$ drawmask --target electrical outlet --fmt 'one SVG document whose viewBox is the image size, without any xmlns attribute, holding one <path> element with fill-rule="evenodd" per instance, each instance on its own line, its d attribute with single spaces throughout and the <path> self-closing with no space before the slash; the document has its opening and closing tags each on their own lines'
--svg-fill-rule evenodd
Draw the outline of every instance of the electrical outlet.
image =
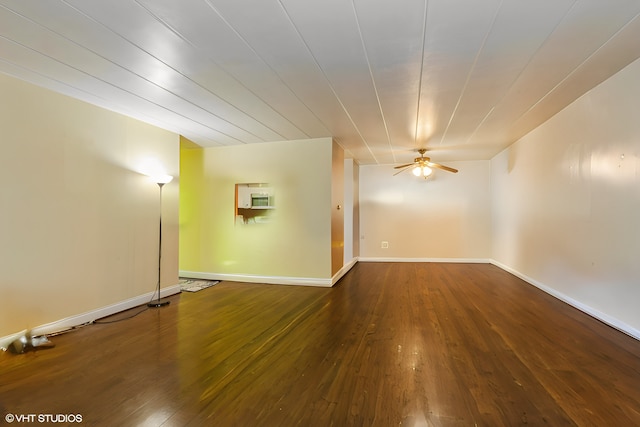
<svg viewBox="0 0 640 427">
<path fill-rule="evenodd" d="M 381 244 L 381 248 L 385 249 L 388 248 L 389 248 L 389 244 L 388 241 L 382 241 Z"/>
</svg>

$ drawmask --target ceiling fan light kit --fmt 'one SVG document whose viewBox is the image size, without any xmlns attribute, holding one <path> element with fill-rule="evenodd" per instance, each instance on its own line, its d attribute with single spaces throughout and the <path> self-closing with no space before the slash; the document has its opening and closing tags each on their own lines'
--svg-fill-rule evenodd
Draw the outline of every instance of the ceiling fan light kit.
<svg viewBox="0 0 640 427">
<path fill-rule="evenodd" d="M 420 157 L 416 157 L 412 163 L 397 166 L 393 168 L 400 170 L 394 174 L 394 176 L 406 170 L 411 169 L 413 174 L 418 177 L 422 176 L 426 179 L 433 174 L 433 168 L 436 168 L 457 174 L 457 169 L 436 163 L 433 163 L 429 157 L 424 156 L 427 150 L 422 148 L 417 151 L 420 153 Z"/>
<path fill-rule="evenodd" d="M 427 166 L 416 166 L 412 171 L 413 174 L 418 177 L 423 176 L 425 179 L 429 177 L 432 173 L 432 169 Z"/>
</svg>

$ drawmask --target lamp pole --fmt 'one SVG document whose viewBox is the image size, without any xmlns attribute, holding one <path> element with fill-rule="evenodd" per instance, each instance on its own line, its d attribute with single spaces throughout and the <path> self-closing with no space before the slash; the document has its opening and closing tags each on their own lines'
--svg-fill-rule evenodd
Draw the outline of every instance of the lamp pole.
<svg viewBox="0 0 640 427">
<path fill-rule="evenodd" d="M 170 304 L 170 301 L 166 299 L 161 299 L 161 270 L 162 248 L 162 190 L 164 185 L 170 182 L 174 177 L 167 175 L 166 176 L 156 177 L 156 183 L 158 184 L 160 192 L 160 204 L 159 227 L 159 238 L 158 261 L 158 277 L 156 295 L 157 293 L 157 298 L 146 305 L 149 307 L 153 307 L 153 308 L 165 306 Z"/>
</svg>

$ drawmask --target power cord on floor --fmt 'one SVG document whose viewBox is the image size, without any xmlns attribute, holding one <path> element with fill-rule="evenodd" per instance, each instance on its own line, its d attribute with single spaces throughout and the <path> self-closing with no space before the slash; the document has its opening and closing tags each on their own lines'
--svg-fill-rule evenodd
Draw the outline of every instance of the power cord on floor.
<svg viewBox="0 0 640 427">
<path fill-rule="evenodd" d="M 148 310 L 149 306 L 146 306 L 137 312 L 129 316 L 122 318 L 114 320 L 108 321 L 102 321 L 96 320 L 91 323 L 98 324 L 108 324 L 120 322 L 122 321 L 131 319 Z M 155 291 L 152 295 L 150 300 L 147 302 L 151 303 L 154 300 L 157 293 L 157 291 Z"/>
<path fill-rule="evenodd" d="M 96 320 L 91 323 L 95 324 L 108 324 L 115 323 L 130 319 L 137 316 L 147 310 L 148 310 L 148 307 L 144 307 L 144 308 L 133 314 L 129 316 L 119 319 L 107 321 L 104 321 Z"/>
</svg>

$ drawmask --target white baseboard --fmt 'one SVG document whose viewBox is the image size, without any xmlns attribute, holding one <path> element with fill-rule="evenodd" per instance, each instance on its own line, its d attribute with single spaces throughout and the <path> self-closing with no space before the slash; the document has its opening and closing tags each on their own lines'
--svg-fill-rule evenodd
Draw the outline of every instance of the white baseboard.
<svg viewBox="0 0 640 427">
<path fill-rule="evenodd" d="M 205 272 L 179 270 L 179 276 L 185 278 L 210 280 L 229 281 L 252 283 L 291 285 L 313 286 L 322 287 L 332 287 L 332 279 L 328 278 L 309 278 L 299 277 L 277 276 L 248 275 L 246 274 L 232 274 Z"/>
<path fill-rule="evenodd" d="M 596 319 L 640 341 L 640 331 L 613 317 L 599 311 L 572 298 L 532 278 L 525 275 L 514 269 L 495 260 L 491 260 L 490 263 L 510 273 L 550 295 L 566 303 Z"/>
<path fill-rule="evenodd" d="M 359 257 L 357 261 L 366 262 L 419 262 L 448 263 L 482 263 L 486 264 L 491 263 L 491 259 L 465 258 L 412 258 L 390 257 Z"/>
<path fill-rule="evenodd" d="M 332 287 L 357 263 L 358 259 L 354 258 L 350 262 L 346 264 L 331 278 L 312 278 L 285 276 L 268 276 L 240 274 L 231 274 L 208 272 L 189 271 L 179 270 L 179 277 L 187 278 L 209 280 L 230 281 L 252 283 L 308 286 L 323 287 Z"/>
<path fill-rule="evenodd" d="M 334 286 L 346 273 L 350 271 L 353 266 L 358 262 L 358 258 L 353 258 L 353 259 L 343 266 L 332 278 L 332 285 L 330 286 Z"/>
<path fill-rule="evenodd" d="M 32 336 L 37 336 L 48 335 L 65 331 L 73 328 L 77 326 L 89 323 L 101 318 L 121 312 L 149 302 L 155 296 L 155 291 L 147 293 L 114 304 L 62 319 L 43 325 L 36 327 L 27 332 L 27 330 L 0 338 L 0 348 L 7 348 L 9 344 L 18 338 L 28 333 Z M 181 291 L 181 286 L 179 284 L 169 287 L 161 288 L 161 298 L 176 294 Z"/>
</svg>

